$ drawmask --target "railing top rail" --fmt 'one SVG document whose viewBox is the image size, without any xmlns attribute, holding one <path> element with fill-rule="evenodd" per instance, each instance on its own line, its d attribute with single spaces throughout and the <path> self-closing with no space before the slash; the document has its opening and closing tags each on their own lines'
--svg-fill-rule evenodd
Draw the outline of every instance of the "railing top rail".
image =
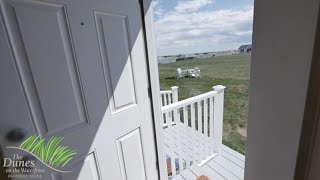
<svg viewBox="0 0 320 180">
<path fill-rule="evenodd" d="M 172 93 L 172 90 L 166 90 L 164 91 L 160 91 L 160 94 Z"/>
<path fill-rule="evenodd" d="M 187 105 L 189 105 L 196 102 L 206 99 L 213 96 L 218 93 L 215 91 L 212 91 L 196 96 L 180 101 L 173 103 L 169 105 L 167 105 L 162 107 L 162 111 L 163 113 L 171 111 L 175 109 L 177 109 Z"/>
</svg>

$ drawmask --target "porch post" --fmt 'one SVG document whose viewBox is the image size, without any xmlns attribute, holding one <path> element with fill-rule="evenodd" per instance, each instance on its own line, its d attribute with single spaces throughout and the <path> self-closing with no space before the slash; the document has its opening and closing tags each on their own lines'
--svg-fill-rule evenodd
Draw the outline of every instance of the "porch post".
<svg viewBox="0 0 320 180">
<path fill-rule="evenodd" d="M 173 86 L 172 88 L 171 86 L 172 94 L 172 101 L 173 103 L 178 102 L 178 86 Z M 174 110 L 173 112 L 174 122 L 176 123 L 180 123 L 180 110 Z"/>
<path fill-rule="evenodd" d="M 172 94 L 172 99 L 173 103 L 178 102 L 178 87 L 177 86 L 173 86 L 172 88 L 171 86 Z"/>
<path fill-rule="evenodd" d="M 213 90 L 217 92 L 217 93 L 214 97 L 214 117 L 213 130 L 214 136 L 213 134 L 214 142 L 213 151 L 217 153 L 220 153 L 222 146 L 223 127 L 223 120 L 224 102 L 224 90 L 226 87 L 221 85 L 217 85 L 213 87 Z"/>
</svg>

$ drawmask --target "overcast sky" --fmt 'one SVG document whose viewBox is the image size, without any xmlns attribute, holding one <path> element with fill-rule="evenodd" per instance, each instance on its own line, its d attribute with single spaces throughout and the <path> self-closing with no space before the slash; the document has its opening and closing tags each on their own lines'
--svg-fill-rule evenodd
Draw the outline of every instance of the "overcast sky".
<svg viewBox="0 0 320 180">
<path fill-rule="evenodd" d="M 228 50 L 232 50 L 236 49 L 243 44 L 250 44 L 252 40 L 253 4 L 253 0 L 155 0 L 153 6 L 154 6 L 155 20 L 156 42 L 158 55 L 164 55 L 185 54 L 199 52 L 206 52 Z"/>
</svg>

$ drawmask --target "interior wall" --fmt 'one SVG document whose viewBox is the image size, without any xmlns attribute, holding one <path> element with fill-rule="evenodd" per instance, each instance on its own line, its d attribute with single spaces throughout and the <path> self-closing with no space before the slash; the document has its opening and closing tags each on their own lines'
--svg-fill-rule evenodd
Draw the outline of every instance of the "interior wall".
<svg viewBox="0 0 320 180">
<path fill-rule="evenodd" d="M 251 81 L 249 107 L 248 134 L 246 157 L 246 161 L 245 180 L 282 180 L 293 179 L 299 143 L 300 131 L 302 124 L 310 68 L 316 28 L 317 16 L 319 8 L 319 0 L 310 0 L 306 1 L 296 0 L 255 0 L 254 18 L 253 47 L 251 69 Z"/>
</svg>

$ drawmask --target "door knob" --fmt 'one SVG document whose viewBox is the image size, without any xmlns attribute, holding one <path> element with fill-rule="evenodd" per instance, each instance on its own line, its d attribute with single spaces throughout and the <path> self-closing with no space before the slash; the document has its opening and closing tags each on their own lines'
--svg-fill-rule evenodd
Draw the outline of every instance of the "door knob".
<svg viewBox="0 0 320 180">
<path fill-rule="evenodd" d="M 27 134 L 27 130 L 26 130 L 22 128 L 16 128 L 8 132 L 6 137 L 9 141 L 14 142 L 19 142 L 23 140 Z"/>
</svg>

